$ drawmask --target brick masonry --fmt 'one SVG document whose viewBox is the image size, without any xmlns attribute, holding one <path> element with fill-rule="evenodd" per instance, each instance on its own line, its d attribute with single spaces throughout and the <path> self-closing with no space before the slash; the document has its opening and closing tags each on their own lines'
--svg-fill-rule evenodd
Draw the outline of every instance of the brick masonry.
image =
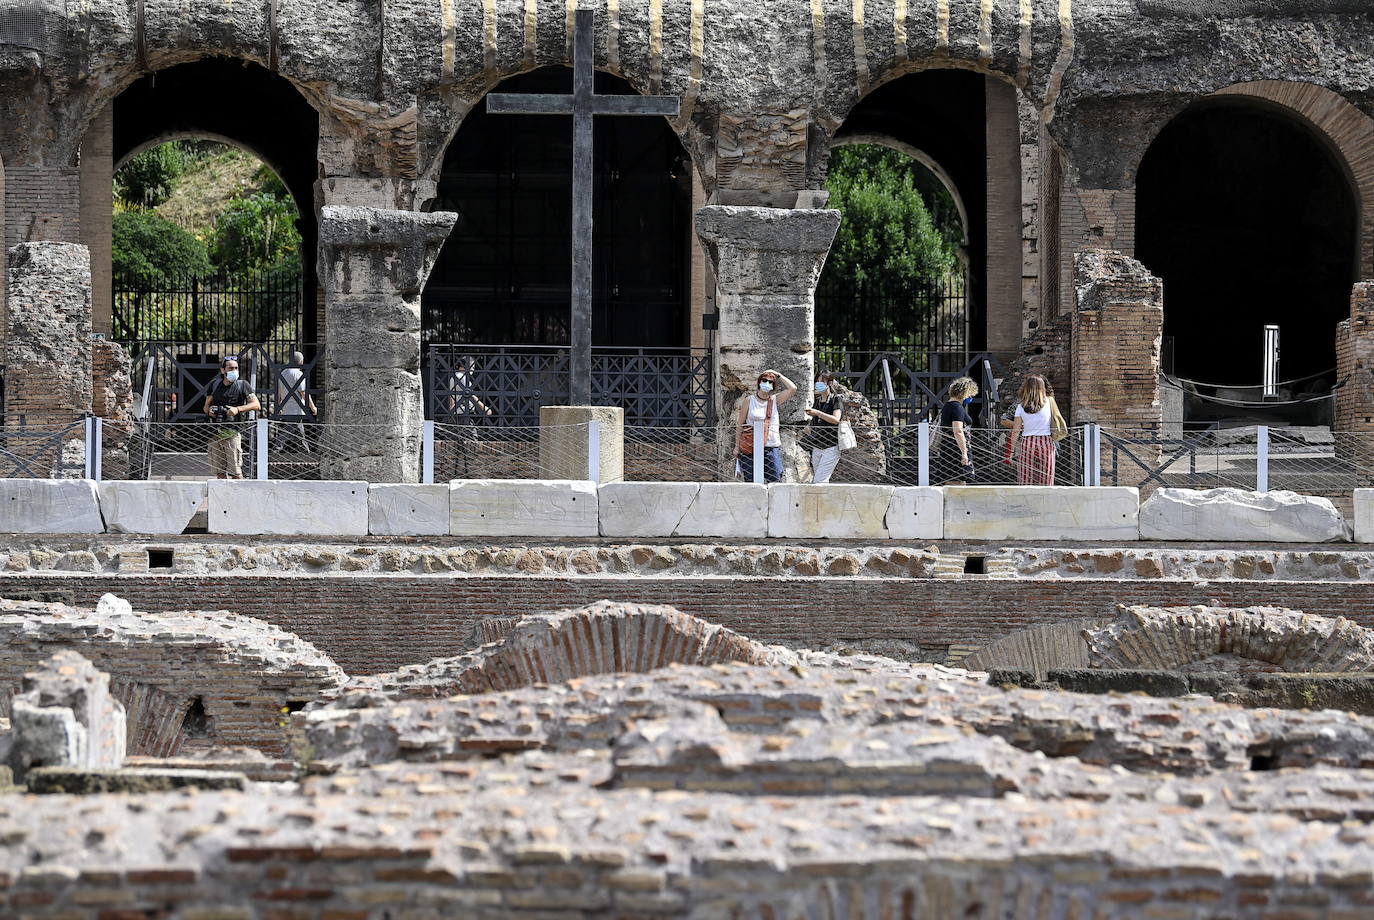
<svg viewBox="0 0 1374 920">
<path fill-rule="evenodd" d="M 54 429 L 69 425 L 89 411 L 92 403 L 90 289 L 90 258 L 85 246 L 71 243 L 35 242 L 22 244 L 10 250 L 7 325 L 3 364 L 7 367 L 5 385 L 5 427 L 27 426 Z"/>
<path fill-rule="evenodd" d="M 1258 582 L 1128 581 L 1100 578 L 1049 579 L 749 578 L 704 578 L 356 576 L 66 576 L 45 574 L 0 578 L 0 595 L 46 596 L 89 607 L 105 592 L 114 592 L 144 611 L 184 610 L 190 597 L 203 609 L 226 609 L 272 623 L 314 645 L 352 675 L 377 673 L 466 651 L 474 627 L 483 619 L 578 607 L 603 599 L 628 603 L 669 605 L 762 642 L 818 647 L 843 639 L 907 640 L 938 660 L 961 657 L 1017 630 L 1050 622 L 1111 615 L 1120 603 L 1167 607 L 1217 603 L 1228 607 L 1282 606 L 1332 618 L 1342 616 L 1374 629 L 1374 582 L 1272 581 Z"/>
</svg>

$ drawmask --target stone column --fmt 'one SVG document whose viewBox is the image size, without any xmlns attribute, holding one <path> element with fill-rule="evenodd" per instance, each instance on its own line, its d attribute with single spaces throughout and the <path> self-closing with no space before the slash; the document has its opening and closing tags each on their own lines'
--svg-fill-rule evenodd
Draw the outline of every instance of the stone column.
<svg viewBox="0 0 1374 920">
<path fill-rule="evenodd" d="M 784 406 L 783 421 L 799 415 L 810 402 L 810 386 L 815 370 L 814 348 L 815 290 L 828 252 L 839 226 L 840 214 L 834 210 L 799 210 L 711 205 L 698 210 L 696 225 L 716 278 L 719 325 L 716 340 L 717 408 L 722 422 L 733 437 L 733 417 L 739 398 L 753 390 L 759 371 L 771 367 L 785 374 L 802 388 L 802 396 Z"/>
<path fill-rule="evenodd" d="M 325 351 L 325 422 L 331 426 L 359 426 L 334 430 L 333 443 L 350 445 L 348 451 L 332 451 L 322 458 L 322 474 L 329 479 L 377 482 L 419 482 L 419 449 L 424 413 L 420 368 L 421 332 L 421 295 L 426 279 L 458 216 L 452 213 L 428 213 L 352 207 L 324 207 L 320 227 L 320 274 L 325 287 L 327 341 Z"/>
<path fill-rule="evenodd" d="M 1342 384 L 1336 392 L 1333 423 L 1336 431 L 1337 455 L 1348 460 L 1359 471 L 1374 469 L 1374 282 L 1365 281 L 1355 284 L 1352 292 L 1351 317 L 1338 325 L 1336 339 L 1337 363 L 1337 382 Z M 1356 486 L 1363 488 L 1374 486 L 1374 475 L 1358 472 Z"/>
<path fill-rule="evenodd" d="M 1095 422 L 1109 427 L 1158 431 L 1162 418 L 1159 381 L 1163 310 L 1163 284 L 1139 262 L 1118 252 L 1091 249 L 1075 256 L 1076 305 L 1072 332 L 1072 415 L 1076 424 Z"/>
<path fill-rule="evenodd" d="M 75 243 L 36 242 L 19 244 L 9 252 L 5 348 L 5 427 L 59 429 L 73 424 L 90 412 L 92 403 L 92 334 L 90 305 L 91 287 L 88 249 Z M 15 452 L 23 454 L 35 473 L 41 464 L 53 478 L 81 477 L 85 436 L 78 427 L 59 449 L 37 439 L 25 439 Z"/>
</svg>

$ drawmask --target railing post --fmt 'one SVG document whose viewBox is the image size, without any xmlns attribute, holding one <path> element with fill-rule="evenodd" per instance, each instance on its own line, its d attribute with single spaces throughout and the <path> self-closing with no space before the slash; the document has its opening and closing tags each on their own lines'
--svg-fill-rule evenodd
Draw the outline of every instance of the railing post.
<svg viewBox="0 0 1374 920">
<path fill-rule="evenodd" d="M 92 422 L 94 447 L 92 453 L 92 479 L 99 481 L 103 479 L 103 418 L 93 415 Z"/>
<path fill-rule="evenodd" d="M 255 423 L 255 478 L 259 481 L 269 481 L 269 455 L 268 451 L 269 433 L 269 422 L 265 419 L 258 419 Z"/>
<path fill-rule="evenodd" d="M 753 468 L 752 475 L 754 484 L 764 484 L 766 479 L 764 469 L 765 431 L 766 421 L 755 420 L 751 423 L 753 427 Z"/>
<path fill-rule="evenodd" d="M 918 429 L 918 485 L 925 486 L 930 486 L 930 450 L 931 426 L 928 421 L 922 421 Z"/>
<path fill-rule="evenodd" d="M 421 458 L 422 484 L 434 484 L 434 469 L 435 465 L 434 450 L 435 422 L 431 420 L 425 420 L 422 427 Z"/>
<path fill-rule="evenodd" d="M 1083 429 L 1083 482 L 1085 486 L 1101 486 L 1101 430 L 1099 425 L 1092 423 L 1087 423 Z"/>
<path fill-rule="evenodd" d="M 95 449 L 94 438 L 94 416 L 87 415 L 83 420 L 84 458 L 83 479 L 94 479 L 94 453 Z M 61 457 L 61 449 L 59 444 L 58 456 Z"/>
<path fill-rule="evenodd" d="M 1261 492 L 1266 492 L 1270 490 L 1269 481 L 1270 431 L 1268 426 L 1257 426 L 1257 458 L 1256 491 Z"/>
<path fill-rule="evenodd" d="M 601 480 L 601 426 L 598 420 L 590 420 L 587 426 L 587 479 L 599 484 Z"/>
</svg>

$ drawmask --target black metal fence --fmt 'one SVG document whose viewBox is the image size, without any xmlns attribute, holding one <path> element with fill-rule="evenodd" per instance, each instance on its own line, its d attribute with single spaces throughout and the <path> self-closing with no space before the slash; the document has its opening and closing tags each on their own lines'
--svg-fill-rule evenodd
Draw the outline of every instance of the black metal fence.
<svg viewBox="0 0 1374 920">
<path fill-rule="evenodd" d="M 116 272 L 113 281 L 113 318 L 114 338 L 135 348 L 149 342 L 259 342 L 288 344 L 300 341 L 304 335 L 305 314 L 302 272 L 298 263 L 250 273 L 217 272 L 208 275 L 170 276 L 160 273 Z"/>
<path fill-rule="evenodd" d="M 816 339 L 828 347 L 862 353 L 883 350 L 894 350 L 908 356 L 918 364 L 933 363 L 939 355 L 967 353 L 970 342 L 970 318 L 966 279 L 962 276 L 904 281 L 900 284 L 867 281 L 827 274 L 819 285 L 816 296 Z"/>
<path fill-rule="evenodd" d="M 995 390 L 995 381 L 1004 377 L 1006 356 L 993 353 L 944 352 L 934 353 L 898 348 L 866 352 L 853 351 L 832 346 L 821 346 L 817 351 L 817 367 L 834 372 L 848 388 L 865 395 L 883 427 L 900 430 L 928 419 L 939 407 L 951 383 L 959 377 L 968 376 L 978 383 L 980 391 L 970 409 L 976 420 L 988 425 L 1005 398 Z"/>
<path fill-rule="evenodd" d="M 538 426 L 541 406 L 568 404 L 570 389 L 569 349 L 565 347 L 433 345 L 424 353 L 427 417 L 445 423 Z M 715 421 L 712 358 L 708 349 L 600 347 L 593 349 L 591 389 L 593 404 L 623 407 L 628 425 L 684 427 L 710 427 Z"/>
</svg>

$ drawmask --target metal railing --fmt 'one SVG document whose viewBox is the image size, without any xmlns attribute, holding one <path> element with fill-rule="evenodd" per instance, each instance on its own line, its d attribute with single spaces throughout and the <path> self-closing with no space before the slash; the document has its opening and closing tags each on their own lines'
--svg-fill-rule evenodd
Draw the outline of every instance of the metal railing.
<svg viewBox="0 0 1374 920">
<path fill-rule="evenodd" d="M 311 406 L 317 406 L 322 392 L 318 385 L 325 346 L 313 344 L 182 341 L 142 342 L 132 361 L 137 418 L 154 423 L 205 421 L 204 405 L 217 379 L 223 358 L 236 357 L 241 375 L 257 396 L 267 417 L 316 421 L 319 415 Z M 300 366 L 291 363 L 291 353 L 301 351 L 306 359 Z"/>
<path fill-rule="evenodd" d="M 539 409 L 544 406 L 567 404 L 571 387 L 568 347 L 523 346 L 467 346 L 439 344 L 426 349 L 424 373 L 427 417 L 439 423 L 473 426 L 533 427 L 539 424 Z M 593 349 L 591 389 L 593 404 L 624 408 L 627 424 L 678 427 L 706 427 L 714 424 L 715 413 L 712 358 L 707 349 L 675 348 L 598 347 Z"/>
<path fill-rule="evenodd" d="M 168 276 L 162 273 L 117 272 L 112 279 L 114 337 L 136 348 L 147 342 L 172 341 L 215 341 L 298 342 L 304 333 L 304 295 L 302 267 L 297 263 L 253 272 L 213 272 L 202 275 Z"/>
</svg>

